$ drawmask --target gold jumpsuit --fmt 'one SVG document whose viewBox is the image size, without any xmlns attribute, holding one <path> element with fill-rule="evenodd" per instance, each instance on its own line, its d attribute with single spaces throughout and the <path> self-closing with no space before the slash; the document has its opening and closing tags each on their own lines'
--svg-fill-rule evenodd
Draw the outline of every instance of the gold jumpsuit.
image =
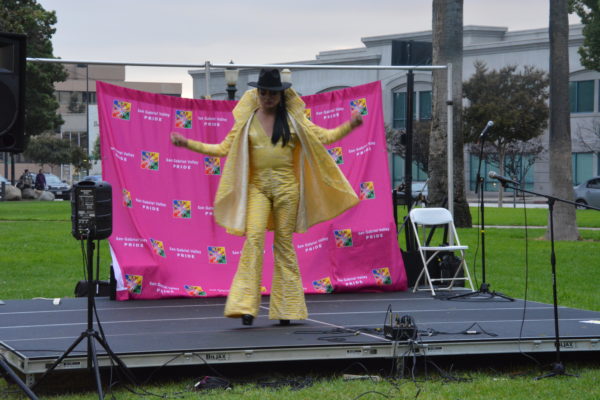
<svg viewBox="0 0 600 400">
<path fill-rule="evenodd" d="M 269 319 L 299 320 L 308 318 L 302 282 L 292 239 L 295 230 L 299 193 L 298 183 L 294 172 L 293 157 L 294 148 L 300 145 L 297 135 L 293 132 L 286 146 L 282 147 L 281 140 L 274 146 L 257 118 L 253 118 L 248 131 L 250 170 L 247 205 L 246 238 L 237 270 L 230 289 L 225 308 L 225 317 L 239 317 L 246 314 L 256 317 L 259 312 L 261 297 L 261 284 L 265 233 L 270 214 L 272 214 L 274 231 L 274 267 L 270 298 Z M 233 141 L 230 134 L 221 144 L 208 144 L 188 139 L 188 149 L 212 156 L 226 156 Z M 320 129 L 320 140 L 324 143 L 330 143 L 340 139 L 351 131 L 349 123 L 332 130 Z"/>
</svg>

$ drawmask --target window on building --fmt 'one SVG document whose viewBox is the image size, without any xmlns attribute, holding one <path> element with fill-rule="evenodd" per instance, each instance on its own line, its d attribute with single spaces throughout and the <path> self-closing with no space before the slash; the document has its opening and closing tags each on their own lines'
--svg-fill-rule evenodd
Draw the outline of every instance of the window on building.
<svg viewBox="0 0 600 400">
<path fill-rule="evenodd" d="M 89 98 L 89 104 L 97 104 L 96 93 L 94 92 L 82 92 L 82 102 L 85 103 L 86 103 L 88 96 Z"/>
<path fill-rule="evenodd" d="M 512 173 L 506 172 L 505 175 L 515 179 L 524 183 L 523 189 L 529 190 L 533 189 L 534 179 L 534 166 L 529 164 L 530 156 L 526 156 L 517 155 L 514 160 L 507 158 L 505 161 L 505 171 L 516 170 Z M 497 162 L 486 160 L 481 167 L 480 175 L 484 180 L 484 191 L 497 192 L 501 186 L 500 182 L 495 179 L 488 178 L 489 171 L 494 171 L 499 174 L 500 169 Z M 477 176 L 477 171 L 479 164 L 479 159 L 478 155 L 470 154 L 469 189 L 475 191 Z"/>
<path fill-rule="evenodd" d="M 397 188 L 404 180 L 405 174 L 405 162 L 404 158 L 398 154 L 392 154 L 392 184 L 393 188 Z M 412 181 L 425 181 L 428 179 L 426 170 L 424 171 L 418 167 L 417 163 L 413 161 L 412 168 Z"/>
<path fill-rule="evenodd" d="M 570 109 L 571 113 L 575 113 L 594 112 L 594 80 L 588 80 L 586 81 L 574 81 L 569 83 L 569 91 Z"/>
<path fill-rule="evenodd" d="M 432 113 L 432 102 L 431 91 L 419 91 L 414 93 L 413 102 L 413 112 L 414 110 L 413 119 L 416 120 L 430 120 Z M 398 129 L 402 129 L 406 127 L 406 92 L 395 92 L 393 95 L 393 128 Z"/>
<path fill-rule="evenodd" d="M 577 185 L 590 178 L 594 176 L 593 165 L 593 153 L 572 153 L 572 164 L 573 184 Z"/>
<path fill-rule="evenodd" d="M 393 93 L 393 128 L 398 129 L 402 129 L 406 127 L 406 92 L 402 93 Z"/>
<path fill-rule="evenodd" d="M 432 116 L 432 91 L 419 91 L 419 120 L 431 120 Z"/>
</svg>

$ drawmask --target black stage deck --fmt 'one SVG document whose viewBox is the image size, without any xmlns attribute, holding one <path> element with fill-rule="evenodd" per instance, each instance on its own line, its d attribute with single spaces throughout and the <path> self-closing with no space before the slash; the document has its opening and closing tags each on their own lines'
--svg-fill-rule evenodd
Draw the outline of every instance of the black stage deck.
<svg viewBox="0 0 600 400">
<path fill-rule="evenodd" d="M 170 365 L 190 365 L 304 360 L 392 358 L 414 351 L 419 355 L 437 356 L 446 355 L 530 353 L 555 351 L 553 309 L 551 305 L 519 300 L 512 302 L 497 297 L 491 300 L 481 297 L 452 301 L 433 298 L 427 293 L 398 292 L 394 293 L 365 293 L 306 296 L 310 319 L 283 327 L 268 319 L 268 297 L 263 298 L 262 312 L 251 327 L 242 326 L 240 320 L 223 318 L 224 298 L 180 299 L 118 302 L 103 298 L 96 298 L 98 314 L 110 348 L 131 368 Z M 32 378 L 41 373 L 64 352 L 87 327 L 87 298 L 61 299 L 59 305 L 50 300 L 9 300 L 0 306 L 0 351 L 14 368 Z M 589 311 L 559 307 L 561 351 L 591 352 L 600 350 L 600 312 Z M 389 306 L 395 314 L 413 316 L 420 334 L 413 347 L 405 340 L 390 340 L 385 338 L 382 331 Z M 56 369 L 61 370 L 86 368 L 86 340 Z M 109 366 L 110 361 L 98 345 L 99 365 Z M 463 333 L 469 327 L 472 333 Z"/>
</svg>

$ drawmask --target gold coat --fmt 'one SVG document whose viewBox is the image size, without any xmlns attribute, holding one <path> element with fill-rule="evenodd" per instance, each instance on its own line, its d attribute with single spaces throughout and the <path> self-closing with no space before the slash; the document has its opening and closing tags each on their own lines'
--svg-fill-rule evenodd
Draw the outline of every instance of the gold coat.
<svg viewBox="0 0 600 400">
<path fill-rule="evenodd" d="M 344 175 L 323 145 L 339 140 L 351 131 L 349 123 L 342 126 L 337 135 L 327 135 L 334 130 L 327 130 L 317 126 L 307 119 L 304 113 L 305 104 L 293 89 L 287 89 L 284 93 L 289 119 L 291 123 L 290 129 L 298 135 L 300 144 L 294 151 L 294 164 L 295 174 L 299 184 L 299 201 L 295 232 L 304 232 L 310 227 L 318 223 L 334 218 L 358 203 L 359 199 Z M 252 118 L 259 106 L 257 89 L 251 89 L 244 94 L 232 112 L 236 122 L 232 129 L 220 145 L 210 145 L 190 140 L 187 147 L 198 152 L 228 157 L 217 191 L 214 204 L 214 215 L 217 223 L 227 229 L 229 233 L 240 236 L 245 235 L 249 174 L 249 153 L 248 132 Z M 268 228 L 272 231 L 272 222 Z"/>
</svg>

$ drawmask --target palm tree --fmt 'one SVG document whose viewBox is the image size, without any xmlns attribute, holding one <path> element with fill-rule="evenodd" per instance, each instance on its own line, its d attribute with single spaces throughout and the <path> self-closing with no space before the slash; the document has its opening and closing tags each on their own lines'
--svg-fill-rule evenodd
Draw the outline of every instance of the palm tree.
<svg viewBox="0 0 600 400">
<path fill-rule="evenodd" d="M 568 0 L 551 0 L 549 29 L 550 41 L 550 99 L 549 156 L 550 188 L 552 196 L 573 201 L 571 140 L 570 123 L 569 91 L 568 24 Z M 575 207 L 558 201 L 554 207 L 554 234 L 556 240 L 577 240 L 579 236 L 576 221 Z M 549 237 L 549 231 L 545 235 Z"/>
<path fill-rule="evenodd" d="M 471 216 L 466 198 L 464 176 L 464 157 L 463 153 L 464 141 L 462 133 L 462 69 L 463 47 L 463 0 L 433 0 L 433 19 L 432 23 L 433 33 L 433 55 L 432 60 L 434 65 L 441 65 L 452 64 L 452 77 L 451 81 L 453 97 L 453 134 L 454 172 L 453 176 L 454 186 L 454 218 L 456 226 L 465 227 L 471 227 Z M 446 197 L 448 185 L 447 172 L 447 111 L 446 107 L 447 87 L 447 72 L 443 70 L 435 70 L 433 74 L 433 85 L 432 96 L 433 108 L 432 127 L 430 136 L 428 173 L 430 178 L 429 185 L 429 194 L 431 205 L 442 206 Z"/>
</svg>

